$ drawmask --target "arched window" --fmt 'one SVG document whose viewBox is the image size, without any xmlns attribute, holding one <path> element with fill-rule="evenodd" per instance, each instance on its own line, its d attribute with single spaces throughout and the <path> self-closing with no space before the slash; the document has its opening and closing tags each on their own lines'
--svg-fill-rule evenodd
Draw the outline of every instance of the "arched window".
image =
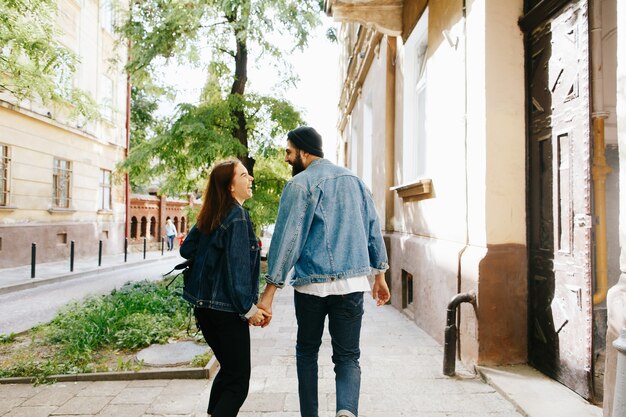
<svg viewBox="0 0 626 417">
<path fill-rule="evenodd" d="M 179 229 L 179 225 L 178 218 L 176 215 L 173 220 L 174 225 L 176 228 L 178 232 Z"/>
<path fill-rule="evenodd" d="M 154 238 L 156 235 L 156 219 L 153 215 L 150 220 L 150 236 Z"/>
<path fill-rule="evenodd" d="M 146 237 L 147 225 L 147 220 L 145 216 L 144 215 L 141 219 L 141 232 L 140 237 Z"/>
<path fill-rule="evenodd" d="M 131 239 L 136 239 L 137 237 L 137 224 L 138 222 L 136 217 L 134 215 L 131 219 L 130 234 Z"/>
<path fill-rule="evenodd" d="M 181 228 L 180 232 L 183 233 L 185 233 L 186 222 L 184 217 L 181 217 Z"/>
</svg>

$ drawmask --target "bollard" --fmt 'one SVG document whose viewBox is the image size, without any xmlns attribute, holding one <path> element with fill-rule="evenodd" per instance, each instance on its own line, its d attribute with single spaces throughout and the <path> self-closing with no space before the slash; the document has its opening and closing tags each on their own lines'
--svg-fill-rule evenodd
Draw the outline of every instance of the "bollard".
<svg viewBox="0 0 626 417">
<path fill-rule="evenodd" d="M 31 278 L 35 278 L 36 255 L 36 243 L 33 242 L 31 246 Z"/>
<path fill-rule="evenodd" d="M 124 262 L 127 262 L 128 244 L 128 238 L 125 238 L 124 247 Z"/>
<path fill-rule="evenodd" d="M 103 241 L 101 240 L 99 240 L 98 258 L 98 266 L 101 266 L 102 261 L 102 257 Z"/>
<path fill-rule="evenodd" d="M 621 331 L 620 337 L 613 342 L 613 347 L 618 351 L 616 376 L 613 406 L 613 417 L 626 417 L 626 326 Z"/>
<path fill-rule="evenodd" d="M 146 259 L 146 250 L 147 240 L 144 236 L 143 243 L 143 259 Z"/>
<path fill-rule="evenodd" d="M 163 257 L 164 251 L 164 241 L 165 239 L 162 235 L 161 242 L 161 253 Z"/>
<path fill-rule="evenodd" d="M 70 272 L 73 272 L 74 268 L 74 257 L 75 241 L 72 240 L 70 243 Z"/>
</svg>

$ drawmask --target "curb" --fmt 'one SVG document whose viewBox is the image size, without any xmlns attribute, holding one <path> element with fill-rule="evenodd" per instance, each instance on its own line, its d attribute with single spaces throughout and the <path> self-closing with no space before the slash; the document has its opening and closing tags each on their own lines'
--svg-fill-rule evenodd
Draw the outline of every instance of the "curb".
<svg viewBox="0 0 626 417">
<path fill-rule="evenodd" d="M 169 369 L 147 370 L 128 372 L 113 372 L 91 373 L 84 373 L 68 375 L 52 375 L 45 378 L 46 382 L 65 382 L 88 381 L 116 381 L 139 380 L 162 379 L 209 379 L 215 376 L 219 367 L 219 363 L 213 355 L 207 364 L 204 368 Z M 0 379 L 0 384 L 20 384 L 33 383 L 38 379 L 34 377 L 14 377 Z"/>
<path fill-rule="evenodd" d="M 509 393 L 493 381 L 485 372 L 483 367 L 479 366 L 475 366 L 478 375 L 482 381 L 493 388 L 497 392 L 514 407 L 516 411 L 525 417 L 530 417 L 530 416 L 517 401 L 513 399 Z"/>
<path fill-rule="evenodd" d="M 114 265 L 97 267 L 98 268 L 74 272 L 67 274 L 59 275 L 47 278 L 31 278 L 32 281 L 0 287 L 0 295 L 6 294 L 19 291 L 26 289 L 34 288 L 55 283 L 62 282 L 76 278 L 79 278 L 88 275 L 96 275 L 121 269 L 137 267 L 149 261 L 158 262 L 174 259 L 173 256 L 159 258 L 143 259 Z"/>
</svg>

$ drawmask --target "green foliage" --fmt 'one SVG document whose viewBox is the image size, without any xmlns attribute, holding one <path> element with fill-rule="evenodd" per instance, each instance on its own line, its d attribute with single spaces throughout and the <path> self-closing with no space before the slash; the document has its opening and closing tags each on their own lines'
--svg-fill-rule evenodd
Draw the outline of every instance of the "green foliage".
<svg viewBox="0 0 626 417">
<path fill-rule="evenodd" d="M 208 363 L 213 356 L 213 352 L 211 350 L 207 350 L 207 351 L 199 355 L 195 356 L 191 363 L 191 366 L 196 367 L 200 367 L 204 368 Z"/>
<path fill-rule="evenodd" d="M 58 374 L 70 374 L 103 370 L 108 370 L 108 366 L 99 363 L 104 352 L 115 350 L 134 350 L 155 343 L 165 342 L 168 338 L 182 333 L 187 325 L 187 305 L 177 292 L 178 287 L 168 290 L 163 282 L 154 282 L 142 281 L 128 284 L 106 296 L 94 296 L 67 306 L 49 323 L 38 327 L 32 330 L 32 349 L 20 349 L 16 357 L 5 363 L 0 363 L 0 377 L 25 376 L 35 376 L 38 382 L 43 382 L 47 376 Z M 117 365 L 118 370 L 136 370 L 142 365 L 138 362 L 133 360 L 125 361 L 119 357 Z M 34 352 L 42 350 L 47 353 L 42 357 Z"/>
<path fill-rule="evenodd" d="M 282 149 L 268 148 L 264 155 L 258 157 L 255 165 L 253 198 L 245 202 L 245 207 L 249 210 L 251 218 L 257 229 L 256 231 L 258 236 L 261 227 L 274 223 L 277 215 L 280 195 L 284 186 L 291 176 L 290 167 L 284 161 L 284 152 Z"/>
<path fill-rule="evenodd" d="M 19 101 L 36 98 L 45 103 L 53 102 L 63 104 L 72 104 L 72 117 L 82 116 L 92 120 L 99 117 L 96 104 L 88 94 L 72 87 L 71 79 L 76 70 L 78 58 L 71 50 L 64 46 L 57 40 L 60 34 L 56 27 L 56 2 L 52 0 L 7 0 L 0 2 L 0 90 L 5 90 L 12 94 Z"/>
<path fill-rule="evenodd" d="M 173 335 L 174 329 L 185 327 L 186 305 L 179 295 L 165 288 L 164 284 L 142 281 L 128 284 L 106 296 L 96 296 L 88 298 L 82 302 L 69 305 L 54 318 L 48 327 L 47 342 L 60 345 L 64 356 L 75 357 L 86 355 L 104 346 L 114 346 L 120 348 L 137 348 L 147 346 L 154 342 L 161 342 Z"/>
<path fill-rule="evenodd" d="M 5 344 L 12 343 L 15 339 L 15 333 L 11 333 L 9 334 L 0 334 L 0 344 Z"/>
</svg>

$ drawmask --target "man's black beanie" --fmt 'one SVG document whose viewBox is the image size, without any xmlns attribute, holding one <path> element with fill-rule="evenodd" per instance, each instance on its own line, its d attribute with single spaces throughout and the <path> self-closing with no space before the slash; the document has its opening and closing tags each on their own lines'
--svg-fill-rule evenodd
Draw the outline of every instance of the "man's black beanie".
<svg viewBox="0 0 626 417">
<path fill-rule="evenodd" d="M 314 128 L 307 126 L 301 126 L 287 133 L 288 139 L 292 142 L 295 147 L 309 153 L 323 158 L 324 154 L 322 148 L 322 137 Z"/>
</svg>

